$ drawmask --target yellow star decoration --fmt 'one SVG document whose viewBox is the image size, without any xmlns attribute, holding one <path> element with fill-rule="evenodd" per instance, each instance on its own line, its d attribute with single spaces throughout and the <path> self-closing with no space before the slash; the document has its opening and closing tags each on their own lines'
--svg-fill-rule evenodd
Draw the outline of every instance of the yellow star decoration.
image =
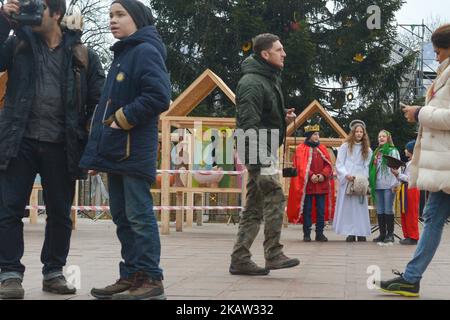
<svg viewBox="0 0 450 320">
<path fill-rule="evenodd" d="M 354 58 L 352 59 L 357 62 L 361 62 L 365 60 L 365 58 L 361 53 L 357 53 L 359 54 L 356 54 Z"/>
<path fill-rule="evenodd" d="M 247 42 L 243 44 L 242 49 L 244 52 L 248 52 L 252 47 L 252 43 L 251 42 Z"/>
</svg>

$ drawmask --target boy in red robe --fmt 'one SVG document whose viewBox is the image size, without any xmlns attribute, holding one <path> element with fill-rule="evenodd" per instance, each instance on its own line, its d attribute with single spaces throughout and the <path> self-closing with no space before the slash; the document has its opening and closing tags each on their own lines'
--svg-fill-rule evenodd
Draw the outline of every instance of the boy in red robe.
<svg viewBox="0 0 450 320">
<path fill-rule="evenodd" d="M 291 179 L 287 212 L 289 221 L 295 223 L 303 223 L 304 241 L 311 242 L 311 228 L 314 221 L 316 222 L 316 241 L 325 242 L 328 240 L 323 233 L 325 221 L 332 217 L 334 209 L 334 189 L 332 165 L 331 159 L 325 146 L 320 144 L 319 125 L 305 126 L 305 142 L 297 147 L 293 161 L 293 165 L 297 168 L 298 176 Z"/>
</svg>

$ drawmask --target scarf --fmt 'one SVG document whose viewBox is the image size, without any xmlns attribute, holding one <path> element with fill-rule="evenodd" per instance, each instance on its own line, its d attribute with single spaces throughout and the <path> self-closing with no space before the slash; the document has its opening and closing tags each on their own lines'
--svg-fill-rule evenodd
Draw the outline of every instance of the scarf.
<svg viewBox="0 0 450 320">
<path fill-rule="evenodd" d="M 320 142 L 318 142 L 316 143 L 309 140 L 306 140 L 304 143 L 310 147 L 315 148 L 319 146 L 320 144 Z"/>
<path fill-rule="evenodd" d="M 392 144 L 385 143 L 384 145 L 377 147 L 373 154 L 370 162 L 369 171 L 369 183 L 371 191 L 371 196 L 375 203 L 376 200 L 376 189 L 377 169 L 377 162 L 378 154 L 380 153 L 383 155 L 390 155 L 395 148 Z M 387 160 L 383 157 L 381 159 L 381 170 L 382 174 L 388 171 Z"/>
</svg>

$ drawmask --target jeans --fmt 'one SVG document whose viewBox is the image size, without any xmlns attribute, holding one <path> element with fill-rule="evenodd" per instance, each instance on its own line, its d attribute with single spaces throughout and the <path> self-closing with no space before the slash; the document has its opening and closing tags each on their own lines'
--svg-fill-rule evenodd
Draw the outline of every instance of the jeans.
<svg viewBox="0 0 450 320">
<path fill-rule="evenodd" d="M 10 160 L 7 170 L 0 172 L 0 281 L 12 278 L 23 279 L 25 268 L 21 261 L 24 251 L 23 226 L 22 218 L 24 217 L 25 208 L 28 203 L 36 175 L 40 174 L 47 217 L 45 231 L 45 239 L 41 253 L 42 271 L 46 280 L 62 274 L 62 270 L 65 265 L 69 250 L 72 227 L 72 222 L 70 218 L 71 207 L 74 195 L 75 183 L 70 177 L 68 170 L 66 150 L 63 144 L 48 143 L 30 139 L 23 139 L 17 157 Z"/>
<path fill-rule="evenodd" d="M 150 191 L 151 183 L 142 178 L 112 174 L 108 174 L 108 182 L 110 198 L 110 208 L 113 221 L 117 227 L 117 235 L 121 244 L 121 255 L 123 260 L 119 265 L 121 279 L 129 279 L 135 273 L 139 271 L 143 272 L 150 278 L 156 280 L 163 280 L 162 270 L 159 266 L 161 253 L 161 249 L 159 231 L 157 221 L 153 211 L 153 200 Z"/>
<path fill-rule="evenodd" d="M 311 232 L 312 220 L 312 208 L 313 198 L 315 198 L 316 208 L 316 234 L 320 234 L 323 233 L 324 226 L 325 204 L 325 200 L 326 194 L 316 194 L 314 195 L 305 195 L 303 214 L 303 230 L 304 234 L 309 236 Z"/>
<path fill-rule="evenodd" d="M 421 280 L 423 274 L 432 260 L 440 242 L 444 225 L 446 221 L 450 216 L 450 195 L 443 192 L 435 192 L 430 194 L 423 213 L 424 223 L 424 227 L 423 232 L 418 244 L 412 260 L 407 265 L 403 278 L 410 283 L 414 283 Z"/>
<path fill-rule="evenodd" d="M 390 189 L 377 189 L 376 192 L 376 206 L 377 214 L 383 214 L 392 215 L 394 214 L 393 210 L 393 206 L 395 193 Z"/>
</svg>

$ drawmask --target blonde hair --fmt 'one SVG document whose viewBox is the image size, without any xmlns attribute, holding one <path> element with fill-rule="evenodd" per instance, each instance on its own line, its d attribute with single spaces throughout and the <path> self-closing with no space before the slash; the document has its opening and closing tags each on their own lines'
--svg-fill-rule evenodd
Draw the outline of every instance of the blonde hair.
<svg viewBox="0 0 450 320">
<path fill-rule="evenodd" d="M 394 145 L 391 133 L 387 130 L 383 129 L 379 131 L 379 135 L 382 132 L 386 134 L 387 138 L 387 143 L 393 146 L 394 146 Z"/>
<path fill-rule="evenodd" d="M 363 159 L 367 159 L 369 155 L 370 145 L 370 141 L 365 127 L 361 124 L 355 124 L 351 129 L 351 130 L 348 136 L 345 140 L 349 147 L 350 153 L 353 151 L 353 148 L 357 141 L 356 140 L 356 130 L 359 126 L 363 131 L 363 136 L 361 140 L 362 146 L 362 153 Z"/>
</svg>

